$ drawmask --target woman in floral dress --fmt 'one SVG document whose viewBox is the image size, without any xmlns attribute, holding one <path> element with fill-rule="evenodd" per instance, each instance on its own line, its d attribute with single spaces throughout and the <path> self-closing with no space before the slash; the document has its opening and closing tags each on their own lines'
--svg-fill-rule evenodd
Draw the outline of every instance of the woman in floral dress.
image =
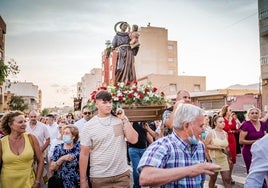
<svg viewBox="0 0 268 188">
<path fill-rule="evenodd" d="M 54 150 L 53 155 L 51 158 L 51 162 L 50 167 L 51 172 L 55 171 L 62 180 L 62 183 L 64 188 L 76 188 L 80 187 L 79 168 L 79 163 L 78 165 L 79 160 L 80 146 L 80 141 L 78 141 L 79 136 L 78 128 L 75 126 L 69 126 L 69 125 L 63 128 L 63 141 L 64 143 L 57 145 Z"/>
</svg>

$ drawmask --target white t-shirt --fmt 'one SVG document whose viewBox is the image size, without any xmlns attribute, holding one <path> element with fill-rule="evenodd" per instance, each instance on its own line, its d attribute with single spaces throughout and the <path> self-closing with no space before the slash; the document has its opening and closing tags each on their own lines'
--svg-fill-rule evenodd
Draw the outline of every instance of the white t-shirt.
<svg viewBox="0 0 268 188">
<path fill-rule="evenodd" d="M 83 128 L 80 137 L 80 144 L 86 146 L 91 146 L 90 161 L 90 177 L 109 177 L 119 175 L 130 169 L 127 163 L 127 148 L 124 134 L 123 129 L 123 124 L 121 120 L 111 115 L 107 117 L 102 118 L 95 116 L 86 123 Z"/>
<path fill-rule="evenodd" d="M 40 147 L 43 147 L 44 144 L 49 137 L 50 139 L 50 135 L 48 130 L 47 125 L 46 125 L 41 122 L 37 121 L 37 123 L 35 127 L 31 128 L 31 126 L 30 126 L 28 121 L 26 124 L 26 132 L 31 134 L 35 136 L 37 139 Z"/>
<path fill-rule="evenodd" d="M 77 127 L 79 131 L 80 134 L 84 126 L 87 121 L 86 119 L 82 118 L 81 119 L 75 122 L 74 125 L 77 126 Z"/>
<path fill-rule="evenodd" d="M 48 130 L 50 134 L 50 139 L 52 140 L 57 138 L 59 134 L 58 127 L 57 129 L 58 125 L 55 121 L 51 126 L 49 125 L 47 125 Z"/>
</svg>

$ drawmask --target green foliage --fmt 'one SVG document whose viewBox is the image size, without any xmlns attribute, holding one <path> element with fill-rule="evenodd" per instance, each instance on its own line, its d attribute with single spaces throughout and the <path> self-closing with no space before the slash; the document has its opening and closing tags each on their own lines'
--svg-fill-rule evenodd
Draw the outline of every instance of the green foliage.
<svg viewBox="0 0 268 188">
<path fill-rule="evenodd" d="M 2 82 L 6 82 L 10 83 L 10 80 L 8 79 L 7 78 L 12 75 L 17 75 L 20 71 L 19 67 L 15 61 L 16 60 L 12 59 L 11 60 L 6 63 L 8 64 L 5 64 L 3 60 L 0 60 L 0 84 L 4 83 Z"/>
<path fill-rule="evenodd" d="M 41 116 L 45 116 L 49 114 L 50 113 L 49 109 L 45 108 L 44 108 L 41 113 Z"/>
<path fill-rule="evenodd" d="M 13 111 L 16 110 L 24 111 L 24 110 L 28 109 L 28 104 L 24 102 L 23 97 L 21 96 L 12 96 L 10 100 L 7 104 L 9 105 L 9 109 Z"/>
</svg>

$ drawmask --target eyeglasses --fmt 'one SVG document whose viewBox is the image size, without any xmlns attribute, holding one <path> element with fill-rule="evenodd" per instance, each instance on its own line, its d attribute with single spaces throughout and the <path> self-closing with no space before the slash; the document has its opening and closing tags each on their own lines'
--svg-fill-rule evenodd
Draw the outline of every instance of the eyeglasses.
<svg viewBox="0 0 268 188">
<path fill-rule="evenodd" d="M 82 114 L 87 115 L 91 115 L 93 113 L 91 112 L 85 112 Z"/>
</svg>

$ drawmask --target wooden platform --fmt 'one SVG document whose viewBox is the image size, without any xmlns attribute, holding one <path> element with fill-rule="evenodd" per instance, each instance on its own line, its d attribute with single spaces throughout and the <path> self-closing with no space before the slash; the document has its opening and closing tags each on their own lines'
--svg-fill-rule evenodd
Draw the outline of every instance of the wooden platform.
<svg viewBox="0 0 268 188">
<path fill-rule="evenodd" d="M 161 120 L 162 118 L 162 116 L 165 106 L 137 106 L 133 107 L 123 107 L 124 110 L 126 115 L 130 121 L 148 121 Z"/>
</svg>

